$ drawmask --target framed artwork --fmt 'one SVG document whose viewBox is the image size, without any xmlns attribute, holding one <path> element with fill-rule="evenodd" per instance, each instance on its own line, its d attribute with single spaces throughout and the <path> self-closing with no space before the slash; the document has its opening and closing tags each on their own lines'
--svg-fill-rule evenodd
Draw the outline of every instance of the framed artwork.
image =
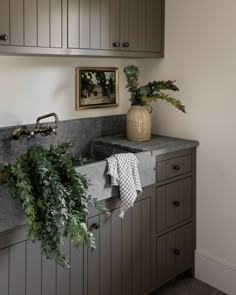
<svg viewBox="0 0 236 295">
<path fill-rule="evenodd" d="M 76 109 L 78 110 L 91 108 L 112 107 L 118 106 L 118 68 L 76 68 Z"/>
</svg>

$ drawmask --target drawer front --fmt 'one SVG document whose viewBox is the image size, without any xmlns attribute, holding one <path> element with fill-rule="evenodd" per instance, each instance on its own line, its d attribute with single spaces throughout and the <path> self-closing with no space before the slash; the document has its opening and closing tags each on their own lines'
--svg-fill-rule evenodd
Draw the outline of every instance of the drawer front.
<svg viewBox="0 0 236 295">
<path fill-rule="evenodd" d="M 176 230 L 166 234 L 158 238 L 156 242 L 157 260 L 157 281 L 158 285 L 159 285 L 167 281 L 183 271 L 184 271 L 193 266 L 193 231 L 192 222 Z"/>
<path fill-rule="evenodd" d="M 192 171 L 192 158 L 191 154 L 190 154 L 179 157 L 178 157 L 171 159 L 158 162 L 157 163 L 157 168 L 156 170 L 157 172 L 156 176 L 157 182 L 184 174 Z"/>
<path fill-rule="evenodd" d="M 188 177 L 159 187 L 157 187 L 156 194 L 156 206 L 157 214 L 156 216 L 157 232 L 161 232 L 163 230 L 167 229 L 172 226 L 190 218 L 191 218 L 192 214 L 192 177 Z"/>
</svg>

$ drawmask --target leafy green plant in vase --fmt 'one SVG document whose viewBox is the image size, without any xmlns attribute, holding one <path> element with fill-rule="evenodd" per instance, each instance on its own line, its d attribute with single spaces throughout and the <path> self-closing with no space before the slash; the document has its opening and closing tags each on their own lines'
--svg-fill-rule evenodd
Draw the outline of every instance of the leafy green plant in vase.
<svg viewBox="0 0 236 295">
<path fill-rule="evenodd" d="M 185 107 L 180 100 L 178 100 L 172 97 L 167 93 L 165 93 L 166 90 L 175 91 L 173 92 L 179 91 L 179 88 L 176 86 L 174 81 L 156 81 L 150 82 L 143 86 L 139 86 L 138 80 L 139 76 L 139 70 L 137 66 L 133 65 L 130 65 L 126 67 L 125 66 L 124 71 L 127 81 L 126 87 L 131 95 L 130 99 L 131 103 L 131 107 L 128 112 L 126 122 L 127 126 L 127 139 L 134 141 L 146 141 L 150 140 L 151 136 L 151 116 L 152 108 L 150 104 L 151 102 L 159 100 L 159 99 L 167 101 L 181 111 L 185 113 Z"/>
</svg>

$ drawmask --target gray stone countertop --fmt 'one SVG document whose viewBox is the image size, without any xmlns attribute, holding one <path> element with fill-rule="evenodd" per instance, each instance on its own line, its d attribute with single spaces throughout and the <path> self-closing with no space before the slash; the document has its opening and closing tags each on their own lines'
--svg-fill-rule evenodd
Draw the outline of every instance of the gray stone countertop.
<svg viewBox="0 0 236 295">
<path fill-rule="evenodd" d="M 93 140 L 97 144 L 101 144 L 105 146 L 111 146 L 115 148 L 119 148 L 124 149 L 128 151 L 136 153 L 137 152 L 143 152 L 147 151 L 151 152 L 153 156 L 155 156 L 171 152 L 179 151 L 185 149 L 196 147 L 200 144 L 198 141 L 182 139 L 157 135 L 152 135 L 151 141 L 142 142 L 128 141 L 124 135 L 118 135 L 116 136 L 103 137 Z"/>
<path fill-rule="evenodd" d="M 128 141 L 124 136 L 120 135 L 118 136 L 110 136 L 96 139 L 94 143 L 99 145 L 112 147 L 112 150 L 122 150 L 135 153 L 139 161 L 139 165 L 138 165 L 141 181 L 143 187 L 155 183 L 155 166 L 156 156 L 158 155 L 195 147 L 199 145 L 198 141 L 187 140 L 175 138 L 153 135 L 151 140 L 146 142 L 138 142 Z M 91 184 L 89 188 L 89 193 L 99 199 L 107 199 L 113 196 L 118 196 L 119 194 L 118 187 L 110 187 L 110 180 L 106 173 L 107 169 L 107 165 L 106 160 L 104 160 L 81 166 L 76 167 L 77 171 L 82 174 L 86 174 L 90 180 Z M 0 235 L 17 227 L 25 224 L 25 220 L 24 213 L 20 205 L 8 195 L 2 187 L 0 187 Z"/>
</svg>

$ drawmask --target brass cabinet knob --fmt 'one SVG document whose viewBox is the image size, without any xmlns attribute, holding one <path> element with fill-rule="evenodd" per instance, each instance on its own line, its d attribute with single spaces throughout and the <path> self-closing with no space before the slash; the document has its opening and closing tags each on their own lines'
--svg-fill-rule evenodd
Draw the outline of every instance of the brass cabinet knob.
<svg viewBox="0 0 236 295">
<path fill-rule="evenodd" d="M 173 169 L 177 171 L 181 170 L 180 169 L 180 166 L 177 164 L 173 166 Z"/>
<path fill-rule="evenodd" d="M 96 222 L 92 224 L 92 228 L 96 230 L 98 230 L 100 227 L 100 225 Z"/>
<path fill-rule="evenodd" d="M 113 41 L 112 46 L 117 48 L 120 47 L 120 43 L 118 42 L 114 42 Z"/>
<path fill-rule="evenodd" d="M 8 35 L 6 34 L 0 34 L 0 40 L 3 41 L 7 41 L 8 39 Z"/>
<path fill-rule="evenodd" d="M 178 201 L 174 201 L 173 203 L 176 207 L 180 207 L 180 202 Z"/>
<path fill-rule="evenodd" d="M 129 47 L 129 43 L 128 42 L 124 42 L 122 45 L 123 47 L 128 48 Z"/>
<path fill-rule="evenodd" d="M 179 256 L 181 253 L 179 249 L 175 249 L 174 251 L 175 255 Z"/>
</svg>

